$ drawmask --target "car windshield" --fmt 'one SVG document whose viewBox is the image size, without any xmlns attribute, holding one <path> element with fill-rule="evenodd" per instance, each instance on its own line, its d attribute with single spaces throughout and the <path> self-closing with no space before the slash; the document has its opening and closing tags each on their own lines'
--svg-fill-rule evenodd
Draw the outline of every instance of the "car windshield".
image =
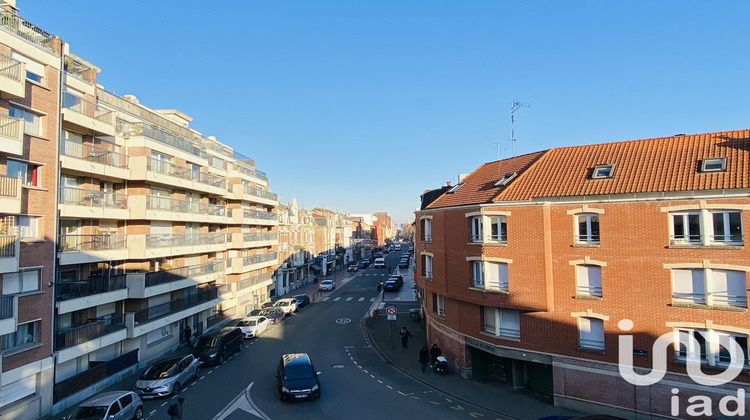
<svg viewBox="0 0 750 420">
<path fill-rule="evenodd" d="M 314 373 L 311 365 L 287 365 L 284 370 L 284 379 L 298 380 L 299 379 L 309 379 L 314 377 Z"/>
<path fill-rule="evenodd" d="M 74 413 L 71 419 L 82 420 L 99 420 L 104 419 L 107 410 L 107 406 L 97 406 L 95 407 L 79 407 Z"/>
<path fill-rule="evenodd" d="M 145 380 L 151 380 L 162 379 L 167 378 L 174 375 L 176 371 L 177 364 L 173 361 L 165 361 L 161 362 L 158 362 L 150 366 L 147 370 L 143 372 L 140 379 Z"/>
<path fill-rule="evenodd" d="M 278 307 L 287 306 L 289 305 L 289 301 L 283 300 L 282 301 L 278 301 L 274 306 Z"/>
<path fill-rule="evenodd" d="M 215 336 L 213 337 L 200 337 L 196 343 L 195 342 L 195 347 L 198 348 L 210 348 L 215 346 L 219 340 L 220 338 L 219 336 Z"/>
<path fill-rule="evenodd" d="M 265 309 L 260 312 L 260 315 L 267 316 L 275 316 L 276 313 L 277 312 L 269 309 Z"/>
<path fill-rule="evenodd" d="M 256 326 L 257 322 L 254 320 L 243 320 L 238 323 L 237 326 L 241 327 L 244 326 Z"/>
</svg>

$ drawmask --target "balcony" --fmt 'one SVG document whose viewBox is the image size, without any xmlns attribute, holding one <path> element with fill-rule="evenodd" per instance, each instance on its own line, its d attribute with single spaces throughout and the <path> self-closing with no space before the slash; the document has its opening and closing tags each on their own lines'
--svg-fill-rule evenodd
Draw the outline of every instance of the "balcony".
<svg viewBox="0 0 750 420">
<path fill-rule="evenodd" d="M 55 346 L 56 351 L 71 347 L 80 345 L 113 333 L 125 329 L 125 313 L 118 315 L 112 315 L 91 320 L 92 322 L 79 326 L 63 329 L 56 333 Z"/>
<path fill-rule="evenodd" d="M 21 183 L 19 178 L 16 178 L 4 176 L 0 176 L 0 209 L 2 209 L 3 213 L 10 214 L 21 214 Z"/>
<path fill-rule="evenodd" d="M 92 145 L 88 143 L 79 143 L 66 139 L 62 139 L 60 149 L 61 151 L 60 162 L 63 169 L 87 173 L 94 173 L 110 177 L 121 179 L 130 179 L 130 172 L 127 155 Z"/>
<path fill-rule="evenodd" d="M 235 209 L 232 213 L 232 222 L 239 224 L 273 226 L 278 225 L 278 215 L 277 213 L 245 209 Z"/>
<path fill-rule="evenodd" d="M 274 266 L 278 264 L 278 257 L 277 252 L 270 252 L 266 253 L 234 258 L 232 261 L 232 273 L 241 273 Z"/>
<path fill-rule="evenodd" d="M 86 219 L 109 219 L 124 220 L 128 219 L 130 214 L 128 208 L 128 196 L 125 194 L 114 193 L 63 186 L 60 190 L 60 213 L 61 217 L 68 217 Z"/>
<path fill-rule="evenodd" d="M 235 233 L 231 234 L 233 248 L 253 248 L 270 246 L 278 243 L 278 232 L 268 232 L 266 233 Z"/>
<path fill-rule="evenodd" d="M 0 235 L 0 274 L 7 273 L 17 272 L 19 268 L 20 241 L 17 235 Z"/>
<path fill-rule="evenodd" d="M 64 265 L 91 263 L 96 262 L 128 259 L 128 236 L 123 234 L 106 234 L 65 234 L 59 235 L 58 241 L 59 255 L 59 264 Z"/>
<path fill-rule="evenodd" d="M 208 233 L 172 234 L 155 234 L 139 235 L 135 237 L 130 237 L 135 240 L 130 244 L 130 258 L 137 259 L 144 259 L 167 257 L 177 255 L 199 254 L 223 251 L 226 247 L 226 233 L 220 232 L 212 232 Z"/>
<path fill-rule="evenodd" d="M 156 159 L 149 156 L 131 156 L 130 161 L 131 175 L 133 180 L 143 180 L 155 183 L 163 184 L 182 189 L 203 192 L 223 196 L 227 194 L 225 178 L 192 168 L 176 165 L 169 162 Z"/>
<path fill-rule="evenodd" d="M 13 34 L 48 52 L 53 51 L 55 47 L 54 42 L 57 38 L 15 14 L 7 12 L 3 12 L 0 16 L 0 29 L 4 30 Z"/>
<path fill-rule="evenodd" d="M 87 131 L 91 130 L 100 135 L 111 136 L 115 136 L 115 115 L 114 111 L 101 107 L 96 103 L 87 100 L 74 95 L 68 92 L 63 92 L 62 105 L 62 112 L 63 124 L 71 126 L 78 131 Z"/>
<path fill-rule="evenodd" d="M 23 152 L 23 121 L 9 116 L 5 114 L 0 114 L 0 152 L 13 155 L 21 155 Z"/>
<path fill-rule="evenodd" d="M 272 277 L 271 273 L 266 273 L 240 280 L 237 284 L 237 292 L 247 289 L 251 289 L 265 284 L 272 281 Z"/>
<path fill-rule="evenodd" d="M 145 140 L 155 141 L 162 145 L 167 145 L 183 153 L 182 157 L 188 160 L 194 161 L 196 156 L 207 160 L 207 154 L 204 149 L 195 145 L 191 140 L 177 135 L 156 125 L 141 123 L 135 123 L 123 121 L 118 119 L 116 123 L 116 131 L 127 138 L 130 143 L 135 146 L 142 145 L 150 149 L 159 149 L 159 147 L 150 147 Z M 141 142 L 137 141 L 141 136 L 143 138 Z"/>
<path fill-rule="evenodd" d="M 233 175 L 239 177 L 247 179 L 250 178 L 250 180 L 255 181 L 259 180 L 263 183 L 267 183 L 268 181 L 267 175 L 263 172 L 256 169 L 252 167 L 248 167 L 243 165 L 236 165 L 236 169 L 233 171 L 238 173 Z"/>
<path fill-rule="evenodd" d="M 26 76 L 25 63 L 15 60 L 8 56 L 0 53 L 0 97 L 5 98 L 21 98 L 25 97 L 25 86 Z"/>
<path fill-rule="evenodd" d="M 217 260 L 202 264 L 191 266 L 170 269 L 161 271 L 144 273 L 132 273 L 127 275 L 128 297 L 132 299 L 142 299 L 201 284 L 216 281 L 224 278 L 226 263 L 224 260 Z"/>
<path fill-rule="evenodd" d="M 131 196 L 132 207 L 131 218 L 135 219 L 150 220 L 160 220 L 190 222 L 214 223 L 227 224 L 227 211 L 226 206 L 207 203 L 201 203 L 193 201 L 172 199 L 168 197 L 150 196 Z"/>
<path fill-rule="evenodd" d="M 132 314 L 132 318 L 127 320 L 128 328 L 128 337 L 133 338 L 138 337 L 149 332 L 178 321 L 188 316 L 196 314 L 209 309 L 215 308 L 220 302 L 218 288 L 208 288 L 191 295 L 163 304 L 140 310 Z"/>
<path fill-rule="evenodd" d="M 0 295 L 0 336 L 16 332 L 17 328 L 18 310 L 18 298 L 14 295 Z"/>
<path fill-rule="evenodd" d="M 269 192 L 257 187 L 253 187 L 249 185 L 233 184 L 232 186 L 232 196 L 234 199 L 241 200 L 272 206 L 278 206 L 278 194 Z"/>
<path fill-rule="evenodd" d="M 99 277 L 90 278 L 82 281 L 65 282 L 57 283 L 55 287 L 56 306 L 59 314 L 68 313 L 87 308 L 91 308 L 110 303 L 124 300 L 129 296 L 126 287 L 126 279 L 125 275 L 117 275 L 109 278 Z"/>
</svg>

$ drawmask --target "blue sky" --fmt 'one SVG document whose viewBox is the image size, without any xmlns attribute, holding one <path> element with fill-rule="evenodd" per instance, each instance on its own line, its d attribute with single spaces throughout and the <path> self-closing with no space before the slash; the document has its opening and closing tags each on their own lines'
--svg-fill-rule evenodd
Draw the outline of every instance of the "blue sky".
<svg viewBox="0 0 750 420">
<path fill-rule="evenodd" d="M 305 208 L 321 206 L 344 213 L 388 212 L 397 224 L 412 218 L 423 190 L 435 188 L 489 161 L 504 158 L 554 147 L 749 128 L 750 107 L 750 3 L 733 1 L 512 1 L 489 0 L 337 1 L 161 1 L 17 0 L 22 17 L 71 44 L 71 51 L 103 69 L 98 78 L 105 89 L 119 95 L 134 94 L 145 106 L 180 110 L 194 118 L 191 126 L 256 160 L 256 167 L 269 175 L 271 188 L 285 205 L 294 197 Z M 510 105 L 515 99 L 532 105 L 516 110 L 515 147 L 511 147 Z"/>
</svg>

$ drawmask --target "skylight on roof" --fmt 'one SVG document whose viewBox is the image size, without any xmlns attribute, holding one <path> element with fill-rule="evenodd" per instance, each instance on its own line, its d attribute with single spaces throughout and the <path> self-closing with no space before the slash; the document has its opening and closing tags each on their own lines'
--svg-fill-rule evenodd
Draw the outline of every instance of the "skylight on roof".
<svg viewBox="0 0 750 420">
<path fill-rule="evenodd" d="M 592 179 L 604 179 L 613 177 L 615 168 L 615 164 L 602 164 L 595 166 L 591 176 Z"/>
<path fill-rule="evenodd" d="M 457 191 L 458 189 L 464 185 L 463 183 L 459 183 L 452 187 L 447 193 L 453 193 Z"/>
<path fill-rule="evenodd" d="M 700 165 L 700 172 L 718 172 L 726 170 L 726 157 L 722 157 L 718 158 L 712 158 L 702 159 Z"/>
<path fill-rule="evenodd" d="M 511 180 L 517 176 L 517 172 L 510 172 L 505 174 L 502 178 L 495 183 L 494 186 L 498 187 L 507 185 Z"/>
</svg>

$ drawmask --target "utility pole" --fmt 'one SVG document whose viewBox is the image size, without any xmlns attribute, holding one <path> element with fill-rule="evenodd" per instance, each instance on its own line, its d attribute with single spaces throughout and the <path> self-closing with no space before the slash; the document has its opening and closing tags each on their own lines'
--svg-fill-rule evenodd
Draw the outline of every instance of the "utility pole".
<svg viewBox="0 0 750 420">
<path fill-rule="evenodd" d="M 515 153 L 514 146 L 515 142 L 514 127 L 515 120 L 514 113 L 517 110 L 521 107 L 531 107 L 531 105 L 527 103 L 523 103 L 518 101 L 513 101 L 510 109 L 511 117 L 511 137 L 512 153 L 515 158 Z"/>
</svg>

